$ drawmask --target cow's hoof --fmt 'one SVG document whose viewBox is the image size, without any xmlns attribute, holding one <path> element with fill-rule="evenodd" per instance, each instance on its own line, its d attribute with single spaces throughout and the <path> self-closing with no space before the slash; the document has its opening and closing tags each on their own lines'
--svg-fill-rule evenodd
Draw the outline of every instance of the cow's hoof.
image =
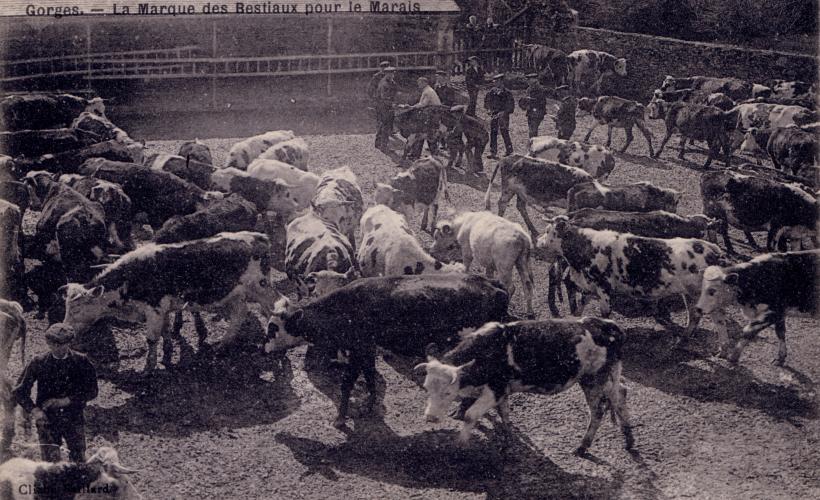
<svg viewBox="0 0 820 500">
<path fill-rule="evenodd" d="M 781 358 L 779 357 L 772 360 L 772 364 L 776 366 L 780 366 L 781 367 L 785 365 L 785 358 Z"/>
<path fill-rule="evenodd" d="M 634 446 L 634 438 L 631 427 L 626 427 L 623 429 L 624 437 L 624 449 L 628 450 L 632 450 Z"/>
<path fill-rule="evenodd" d="M 587 448 L 583 446 L 580 446 L 574 450 L 574 455 L 584 458 L 583 457 L 587 456 L 588 452 Z"/>
<path fill-rule="evenodd" d="M 346 419 L 343 417 L 337 417 L 333 422 L 333 427 L 337 429 L 342 429 L 346 428 Z"/>
<path fill-rule="evenodd" d="M 533 312 L 529 312 L 525 314 L 525 318 L 529 320 L 535 319 L 536 318 L 536 314 Z"/>
<path fill-rule="evenodd" d="M 458 407 L 447 415 L 455 420 L 458 420 L 463 421 L 465 418 L 466 410 L 467 408 Z"/>
</svg>

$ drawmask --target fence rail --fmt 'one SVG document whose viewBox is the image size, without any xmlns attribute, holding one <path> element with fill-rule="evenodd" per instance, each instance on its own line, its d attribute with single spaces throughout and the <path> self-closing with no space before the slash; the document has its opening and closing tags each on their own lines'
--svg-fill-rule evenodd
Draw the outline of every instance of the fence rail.
<svg viewBox="0 0 820 500">
<path fill-rule="evenodd" d="M 487 71 L 529 69 L 525 46 L 518 44 L 510 48 L 435 52 L 399 52 L 352 54 L 214 58 L 192 56 L 199 48 L 192 46 L 152 51 L 139 51 L 124 53 L 103 53 L 5 62 L 0 73 L 0 83 L 63 77 L 75 77 L 84 81 L 99 80 L 210 78 L 222 78 L 264 76 L 291 76 L 321 74 L 337 74 L 371 72 L 377 70 L 379 62 L 387 60 L 401 70 L 423 71 L 446 67 L 455 75 L 463 75 L 465 60 L 470 55 L 477 55 Z"/>
</svg>

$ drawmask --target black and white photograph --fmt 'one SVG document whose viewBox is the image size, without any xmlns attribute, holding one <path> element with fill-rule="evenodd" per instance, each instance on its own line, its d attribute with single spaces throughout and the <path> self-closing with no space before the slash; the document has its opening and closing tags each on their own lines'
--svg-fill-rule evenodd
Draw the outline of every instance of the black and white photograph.
<svg viewBox="0 0 820 500">
<path fill-rule="evenodd" d="M 818 0 L 3 0 L 0 4 L 0 500 L 642 499 L 773 500 L 820 499 L 820 119 L 818 115 Z"/>
</svg>

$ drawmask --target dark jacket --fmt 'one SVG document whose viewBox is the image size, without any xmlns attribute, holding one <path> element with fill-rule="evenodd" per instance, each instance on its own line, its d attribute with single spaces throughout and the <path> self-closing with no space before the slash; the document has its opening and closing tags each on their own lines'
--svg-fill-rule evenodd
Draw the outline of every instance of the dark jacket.
<svg viewBox="0 0 820 500">
<path fill-rule="evenodd" d="M 467 90 L 477 90 L 480 85 L 484 83 L 483 78 L 482 70 L 479 68 L 474 68 L 470 65 L 465 72 L 465 82 Z"/>
<path fill-rule="evenodd" d="M 525 109 L 527 116 L 544 116 L 546 112 L 546 102 L 547 92 L 545 88 L 537 82 L 534 85 L 530 85 L 527 91 L 527 96 L 522 100 L 525 105 L 521 107 Z"/>
<path fill-rule="evenodd" d="M 514 112 L 515 104 L 512 93 L 507 89 L 503 87 L 494 87 L 485 95 L 484 106 L 491 115 L 502 111 L 510 114 Z"/>
<path fill-rule="evenodd" d="M 574 126 L 576 122 L 577 100 L 574 96 L 569 96 L 562 99 L 562 100 L 556 115 L 555 120 L 556 124 L 567 126 L 571 125 Z"/>
<path fill-rule="evenodd" d="M 378 85 L 376 93 L 376 102 L 379 107 L 388 108 L 394 104 L 397 92 L 397 84 L 387 79 L 389 78 L 383 77 Z"/>
<path fill-rule="evenodd" d="M 375 99 L 378 86 L 384 76 L 384 72 L 380 70 L 372 76 L 368 84 L 367 89 L 367 96 L 371 99 Z"/>
<path fill-rule="evenodd" d="M 46 415 L 50 417 L 54 416 L 73 417 L 81 416 L 87 402 L 96 398 L 98 390 L 96 370 L 86 356 L 70 350 L 68 356 L 63 359 L 56 359 L 49 353 L 42 354 L 31 359 L 21 374 L 13 391 L 16 400 L 23 409 L 30 413 L 35 407 L 40 407 L 48 399 L 69 397 L 71 401 L 69 405 L 63 408 L 46 411 Z M 36 403 L 31 400 L 31 391 L 35 381 L 38 385 Z"/>
</svg>

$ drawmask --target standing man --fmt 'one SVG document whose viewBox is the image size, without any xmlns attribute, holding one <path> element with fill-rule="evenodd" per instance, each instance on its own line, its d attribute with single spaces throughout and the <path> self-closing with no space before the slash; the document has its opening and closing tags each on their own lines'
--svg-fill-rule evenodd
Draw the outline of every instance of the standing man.
<svg viewBox="0 0 820 500">
<path fill-rule="evenodd" d="M 515 105 L 513 95 L 504 85 L 504 73 L 499 73 L 493 77 L 494 87 L 486 94 L 484 102 L 484 106 L 491 118 L 490 125 L 490 154 L 488 158 L 493 159 L 497 159 L 497 136 L 499 131 L 504 141 L 507 157 L 513 153 L 513 147 L 509 131 L 509 124 L 510 114 L 514 112 Z"/>
<path fill-rule="evenodd" d="M 531 138 L 537 136 L 539 127 L 545 117 L 546 111 L 546 89 L 540 84 L 537 73 L 526 74 L 529 81 L 529 86 L 527 91 L 527 95 L 520 100 L 519 105 L 526 113 L 528 123 L 529 137 Z"/>
<path fill-rule="evenodd" d="M 469 98 L 469 103 L 466 113 L 471 116 L 476 116 L 476 109 L 479 89 L 480 85 L 484 83 L 483 71 L 479 67 L 479 61 L 477 56 L 473 55 L 468 58 L 468 63 L 469 65 L 465 72 L 465 82 Z"/>
<path fill-rule="evenodd" d="M 74 331 L 70 326 L 63 323 L 55 323 L 49 327 L 45 334 L 45 339 L 50 352 L 32 358 L 21 375 L 13 392 L 18 404 L 33 416 L 36 422 L 43 460 L 51 462 L 60 462 L 60 445 L 64 439 L 69 451 L 69 459 L 74 462 L 84 462 L 86 448 L 84 410 L 87 402 L 96 398 L 98 391 L 96 371 L 90 361 L 83 355 L 72 351 L 69 346 L 74 337 Z M 30 394 L 35 381 L 38 385 L 36 404 L 31 399 Z"/>
<path fill-rule="evenodd" d="M 496 57 L 495 49 L 497 49 L 499 44 L 498 35 L 499 35 L 498 26 L 494 23 L 492 18 L 488 17 L 482 31 L 483 31 L 482 45 L 484 62 L 483 67 L 489 70 L 493 70 L 497 71 L 495 63 Z"/>
<path fill-rule="evenodd" d="M 376 95 L 376 111 L 378 123 L 378 128 L 375 140 L 375 148 L 386 153 L 389 152 L 389 145 L 388 141 L 393 131 L 394 112 L 393 107 L 395 101 L 397 90 L 397 86 L 395 82 L 395 67 L 388 66 L 384 70 L 385 75 L 380 82 L 377 88 Z"/>
<path fill-rule="evenodd" d="M 568 140 L 572 137 L 576 127 L 576 122 L 577 100 L 569 87 L 564 85 L 555 89 L 556 98 L 560 100 L 560 104 L 555 115 L 549 115 L 555 122 L 559 139 Z"/>
<path fill-rule="evenodd" d="M 472 15 L 468 17 L 468 22 L 465 29 L 465 47 L 469 55 L 475 55 L 481 44 L 481 26 L 478 24 L 476 15 Z"/>
<path fill-rule="evenodd" d="M 379 84 L 384 76 L 384 69 L 391 64 L 387 61 L 381 61 L 379 64 L 379 70 L 371 78 L 368 84 L 367 91 L 367 95 L 370 100 L 374 101 L 376 97 L 376 93 Z"/>
<path fill-rule="evenodd" d="M 450 107 L 456 105 L 457 90 L 450 85 L 450 76 L 448 72 L 444 70 L 436 70 L 436 82 L 433 88 L 440 100 L 442 105 Z"/>
<path fill-rule="evenodd" d="M 431 154 L 437 154 L 438 150 L 437 131 L 438 123 L 433 126 L 428 126 L 429 119 L 429 115 L 425 115 L 422 110 L 420 116 L 424 121 L 426 130 L 424 134 L 413 134 L 408 140 L 410 145 L 408 156 L 413 159 L 420 157 L 423 150 L 424 141 L 426 140 Z M 422 91 L 419 101 L 415 104 L 404 109 L 407 110 L 422 109 L 432 106 L 439 106 L 442 104 L 435 90 L 430 86 L 429 81 L 426 77 L 420 77 L 417 81 L 418 88 Z"/>
</svg>

